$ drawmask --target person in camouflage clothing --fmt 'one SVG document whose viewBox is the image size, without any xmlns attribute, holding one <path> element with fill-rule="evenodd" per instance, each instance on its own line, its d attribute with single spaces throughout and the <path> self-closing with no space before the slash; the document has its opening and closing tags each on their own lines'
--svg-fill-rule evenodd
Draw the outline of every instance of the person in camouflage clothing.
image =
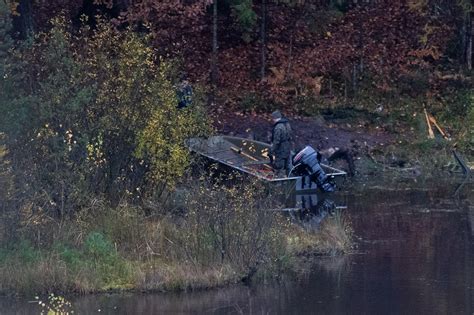
<svg viewBox="0 0 474 315">
<path fill-rule="evenodd" d="M 292 134 L 291 127 L 288 120 L 284 117 L 282 115 L 279 111 L 272 112 L 272 118 L 274 123 L 272 132 L 271 145 L 270 153 L 273 155 L 273 167 L 277 176 L 280 177 L 286 176 L 289 170 L 290 158 L 290 154 L 291 150 Z"/>
<path fill-rule="evenodd" d="M 180 82 L 178 86 L 176 94 L 177 94 L 178 102 L 177 108 L 180 109 L 188 107 L 192 104 L 193 92 L 192 87 L 187 78 L 187 75 L 183 73 L 183 74 L 180 75 Z"/>
</svg>

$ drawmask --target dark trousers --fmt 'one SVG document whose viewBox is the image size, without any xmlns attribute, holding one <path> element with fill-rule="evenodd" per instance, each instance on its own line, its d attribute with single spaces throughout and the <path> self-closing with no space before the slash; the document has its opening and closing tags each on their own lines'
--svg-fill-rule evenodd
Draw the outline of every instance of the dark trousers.
<svg viewBox="0 0 474 315">
<path fill-rule="evenodd" d="M 278 176 L 283 175 L 287 175 L 290 170 L 289 169 L 290 154 L 286 154 L 275 154 L 273 162 L 273 167 Z"/>
</svg>

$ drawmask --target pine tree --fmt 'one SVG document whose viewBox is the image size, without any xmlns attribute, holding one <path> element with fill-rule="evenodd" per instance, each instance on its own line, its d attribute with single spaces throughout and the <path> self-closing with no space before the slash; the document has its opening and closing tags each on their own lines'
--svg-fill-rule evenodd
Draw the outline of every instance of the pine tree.
<svg viewBox="0 0 474 315">
<path fill-rule="evenodd" d="M 0 78 L 3 82 L 5 74 L 5 67 L 7 62 L 9 51 L 13 46 L 13 42 L 10 33 L 12 26 L 10 13 L 10 9 L 8 3 L 9 2 L 1 1 L 0 4 L 0 74 Z"/>
<path fill-rule="evenodd" d="M 0 1 L 0 111 L 2 118 L 0 118 L 0 133 L 6 130 L 4 121 L 6 112 L 8 112 L 8 108 L 7 104 L 10 102 L 12 94 L 14 90 L 14 81 L 9 74 L 9 68 L 11 64 L 12 57 L 11 55 L 14 43 L 10 34 L 12 30 L 12 22 L 9 1 Z"/>
</svg>

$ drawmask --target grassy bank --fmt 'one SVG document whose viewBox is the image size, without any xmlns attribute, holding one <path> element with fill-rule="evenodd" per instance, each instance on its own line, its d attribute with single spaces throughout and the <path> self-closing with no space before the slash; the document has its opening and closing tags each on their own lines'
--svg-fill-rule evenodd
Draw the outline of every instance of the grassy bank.
<svg viewBox="0 0 474 315">
<path fill-rule="evenodd" d="M 16 232 L 16 239 L 5 244 L 0 251 L 0 291 L 4 294 L 20 294 L 27 295 L 51 292 L 66 292 L 87 293 L 114 290 L 167 291 L 217 287 L 246 280 L 261 272 L 274 276 L 292 268 L 301 254 L 331 254 L 346 252 L 351 247 L 350 228 L 341 214 L 336 213 L 326 218 L 316 233 L 308 229 L 277 212 L 264 210 L 275 205 L 271 196 L 261 198 L 262 189 L 254 185 L 226 188 L 220 185 L 200 185 L 188 190 L 185 196 L 171 203 L 176 209 L 172 215 L 168 209 L 156 209 L 152 214 L 141 207 L 135 207 L 125 204 L 115 207 L 95 201 L 87 208 L 81 210 L 75 218 L 62 221 L 50 220 L 40 214 L 28 214 L 28 220 L 23 219 Z"/>
<path fill-rule="evenodd" d="M 458 116 L 449 116 L 441 111 L 436 114 L 438 123 L 446 133 L 442 135 L 432 124 L 433 138 L 430 137 L 427 121 L 421 105 L 411 104 L 415 109 L 411 115 L 402 112 L 372 112 L 364 109 L 352 108 L 339 108 L 327 111 L 322 117 L 333 128 L 344 128 L 344 131 L 353 131 L 355 141 L 349 137 L 337 144 L 349 148 L 355 158 L 355 167 L 358 175 L 386 175 L 392 177 L 422 177 L 426 178 L 444 176 L 452 176 L 463 171 L 453 155 L 454 150 L 465 162 L 474 161 L 474 140 L 471 128 L 474 122 L 471 117 L 474 112 L 472 108 L 461 120 Z M 361 133 L 370 141 L 364 142 L 356 138 Z M 342 163 L 341 168 L 348 167 Z M 332 133 L 337 135 L 337 130 Z M 473 106 L 470 104 L 465 107 Z"/>
</svg>

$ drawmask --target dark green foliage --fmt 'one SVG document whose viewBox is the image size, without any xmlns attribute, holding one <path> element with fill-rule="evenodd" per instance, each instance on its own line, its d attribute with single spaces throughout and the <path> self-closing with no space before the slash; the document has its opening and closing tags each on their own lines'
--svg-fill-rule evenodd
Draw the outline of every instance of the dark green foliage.
<svg viewBox="0 0 474 315">
<path fill-rule="evenodd" d="M 30 243 L 26 241 L 22 241 L 19 245 L 17 249 L 16 249 L 21 260 L 26 263 L 35 263 L 39 260 L 41 255 L 39 250 L 35 249 Z"/>
<path fill-rule="evenodd" d="M 231 0 L 231 7 L 233 11 L 235 17 L 238 22 L 238 24 L 242 31 L 242 39 L 246 42 L 250 42 L 252 39 L 252 33 L 256 25 L 257 19 L 257 15 L 253 9 L 253 0 Z"/>
<path fill-rule="evenodd" d="M 469 96 L 468 94 L 465 100 L 467 106 L 466 112 L 467 112 L 465 117 L 464 128 L 463 127 L 464 133 L 460 142 L 460 146 L 465 149 L 467 154 L 474 156 L 474 93 L 471 92 Z"/>
<path fill-rule="evenodd" d="M 62 260 L 69 266 L 74 270 L 78 270 L 83 260 L 83 256 L 81 251 L 70 246 L 62 244 L 56 244 L 53 248 L 58 254 L 61 260 Z"/>
<path fill-rule="evenodd" d="M 132 270 L 128 263 L 120 256 L 110 241 L 102 233 L 96 232 L 91 232 L 87 236 L 84 242 L 83 246 L 78 247 L 65 243 L 59 242 L 53 243 L 50 248 L 43 249 L 39 249 L 33 246 L 28 241 L 23 241 L 11 248 L 4 248 L 0 250 L 0 265 L 4 267 L 12 264 L 28 270 L 40 269 L 45 267 L 44 265 L 51 261 L 58 265 L 57 270 L 64 268 L 68 269 L 69 278 L 60 280 L 61 285 L 67 285 L 68 282 L 74 281 L 73 277 L 85 272 L 88 276 L 83 276 L 80 280 L 91 283 L 98 288 L 111 288 L 120 285 L 124 286 L 130 283 L 132 276 Z M 57 281 L 57 279 L 47 279 L 47 281 Z"/>
<path fill-rule="evenodd" d="M 4 78 L 4 68 L 5 64 L 4 64 L 7 60 L 8 52 L 13 46 L 13 42 L 10 34 L 12 27 L 10 14 L 8 6 L 6 2 L 2 1 L 0 4 L 0 62 L 1 60 L 0 67 L 0 74 L 1 74 L 0 78 Z"/>
<path fill-rule="evenodd" d="M 91 232 L 84 241 L 84 256 L 83 263 L 90 264 L 101 279 L 104 286 L 115 286 L 121 284 L 128 284 L 132 276 L 131 269 L 127 263 L 118 253 L 111 242 L 106 238 L 104 234 L 97 232 Z"/>
<path fill-rule="evenodd" d="M 445 106 L 444 114 L 446 117 L 446 119 L 450 119 L 452 117 L 459 117 L 468 118 L 469 113 L 473 106 L 473 91 L 470 87 L 462 86 L 458 86 L 460 87 L 446 89 L 446 91 L 443 91 L 443 100 L 446 105 Z M 460 125 L 456 127 L 461 127 Z"/>
<path fill-rule="evenodd" d="M 254 93 L 249 93 L 242 95 L 242 98 L 239 103 L 239 109 L 245 112 L 250 112 L 255 111 L 264 110 L 268 111 L 271 110 L 271 104 L 270 104 L 261 98 L 258 94 Z"/>
<path fill-rule="evenodd" d="M 116 252 L 113 247 L 113 246 L 109 240 L 107 240 L 103 234 L 98 232 L 91 232 L 87 237 L 84 242 L 85 252 L 91 257 L 95 260 L 106 260 L 112 257 L 116 256 Z"/>
<path fill-rule="evenodd" d="M 42 257 L 42 251 L 36 248 L 27 240 L 23 240 L 18 243 L 13 245 L 10 247 L 4 247 L 0 248 L 0 263 L 5 264 L 9 264 L 8 263 L 17 259 L 23 264 L 34 264 L 38 262 Z"/>
<path fill-rule="evenodd" d="M 26 102 L 22 89 L 19 89 L 19 85 L 24 77 L 15 64 L 12 64 L 13 60 L 13 56 L 17 55 L 14 50 L 13 40 L 10 35 L 12 28 L 10 12 L 7 2 L 1 0 L 0 5 L 0 100 L 1 108 L 0 123 L 0 132 L 12 131 L 11 126 L 25 117 L 21 100 Z"/>
</svg>

